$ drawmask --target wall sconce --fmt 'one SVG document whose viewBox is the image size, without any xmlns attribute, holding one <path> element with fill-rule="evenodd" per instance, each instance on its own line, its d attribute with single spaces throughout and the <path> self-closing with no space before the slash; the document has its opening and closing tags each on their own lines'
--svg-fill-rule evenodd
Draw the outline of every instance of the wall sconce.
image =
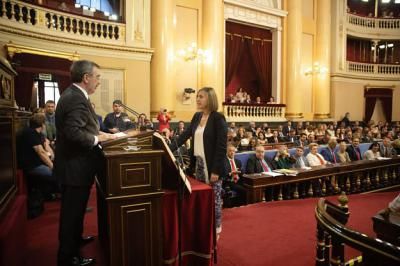
<svg viewBox="0 0 400 266">
<path fill-rule="evenodd" d="M 182 49 L 178 51 L 178 56 L 186 61 L 190 61 L 198 59 L 198 60 L 203 61 L 207 61 L 210 57 L 210 51 L 206 50 L 203 50 L 199 48 L 197 48 L 197 44 L 193 42 L 190 46 L 185 49 Z"/>
<path fill-rule="evenodd" d="M 195 93 L 196 91 L 194 89 L 190 88 L 185 88 L 183 92 L 182 99 L 182 103 L 185 104 L 190 104 L 192 103 L 191 99 L 191 95 Z"/>
<path fill-rule="evenodd" d="M 328 68 L 320 65 L 317 61 L 313 66 L 312 68 L 310 67 L 306 69 L 304 73 L 305 73 L 306 77 L 307 75 L 320 74 L 324 74 L 328 73 Z"/>
</svg>

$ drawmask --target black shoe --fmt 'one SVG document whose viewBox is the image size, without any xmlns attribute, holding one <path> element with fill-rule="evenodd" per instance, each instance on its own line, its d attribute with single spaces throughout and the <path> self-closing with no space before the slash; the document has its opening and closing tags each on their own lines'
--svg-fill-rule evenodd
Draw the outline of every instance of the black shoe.
<svg viewBox="0 0 400 266">
<path fill-rule="evenodd" d="M 81 239 L 81 245 L 85 245 L 93 241 L 95 237 L 93 236 L 83 236 Z"/>
<path fill-rule="evenodd" d="M 78 257 L 74 257 L 72 260 L 72 261 L 71 265 L 74 266 L 84 266 L 91 265 L 95 263 L 95 259 L 91 258 Z"/>
</svg>

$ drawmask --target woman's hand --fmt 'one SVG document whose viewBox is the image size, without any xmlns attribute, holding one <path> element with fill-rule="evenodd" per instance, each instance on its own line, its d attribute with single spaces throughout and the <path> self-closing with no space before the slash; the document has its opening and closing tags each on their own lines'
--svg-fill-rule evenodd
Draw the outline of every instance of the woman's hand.
<svg viewBox="0 0 400 266">
<path fill-rule="evenodd" d="M 219 175 L 212 173 L 211 174 L 210 179 L 210 183 L 214 183 L 218 181 L 219 177 Z"/>
</svg>

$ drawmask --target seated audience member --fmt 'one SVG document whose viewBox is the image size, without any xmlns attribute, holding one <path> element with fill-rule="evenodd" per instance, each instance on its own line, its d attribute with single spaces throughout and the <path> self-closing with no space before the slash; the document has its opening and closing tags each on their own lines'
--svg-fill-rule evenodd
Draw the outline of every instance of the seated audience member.
<svg viewBox="0 0 400 266">
<path fill-rule="evenodd" d="M 153 130 L 153 123 L 147 118 L 146 114 L 142 113 L 138 116 L 137 128 L 142 131 L 149 130 Z"/>
<path fill-rule="evenodd" d="M 379 158 L 377 157 L 381 157 L 379 150 L 380 148 L 379 144 L 376 142 L 375 142 L 371 144 L 368 150 L 364 153 L 363 158 L 364 159 L 369 160 L 373 160 Z"/>
<path fill-rule="evenodd" d="M 321 150 L 321 154 L 324 158 L 327 161 L 331 163 L 337 163 L 339 162 L 336 157 L 335 151 L 336 145 L 337 147 L 337 142 L 335 137 L 331 137 L 328 142 L 328 143 L 327 147 L 326 147 Z"/>
<path fill-rule="evenodd" d="M 237 140 L 239 140 L 239 141 L 244 138 L 246 137 L 246 133 L 244 128 L 243 126 L 239 126 L 239 128 L 238 128 L 236 136 Z"/>
<path fill-rule="evenodd" d="M 172 134 L 170 129 L 168 128 L 164 128 L 162 132 L 161 131 L 161 135 L 165 138 L 164 139 L 169 146 L 172 142 Z"/>
<path fill-rule="evenodd" d="M 264 145 L 265 144 L 268 142 L 265 137 L 265 135 L 263 131 L 259 131 L 261 132 L 258 132 L 257 138 L 258 138 L 257 140 L 258 144 Z"/>
<path fill-rule="evenodd" d="M 262 128 L 262 129 L 265 133 L 269 127 L 268 123 L 263 123 Z M 400 127 L 398 128 L 400 129 Z M 398 131 L 400 132 L 400 130 Z"/>
<path fill-rule="evenodd" d="M 384 137 L 382 143 L 382 145 L 380 147 L 380 152 L 382 156 L 388 158 L 392 158 L 392 157 L 397 155 L 397 154 L 396 150 L 392 147 L 390 139 L 388 137 Z"/>
<path fill-rule="evenodd" d="M 276 104 L 275 99 L 272 95 L 267 103 L 270 104 Z"/>
<path fill-rule="evenodd" d="M 352 162 L 353 161 L 361 160 L 362 158 L 361 152 L 359 146 L 359 138 L 355 137 L 352 140 L 352 141 L 351 145 L 348 146 L 346 150 Z"/>
<path fill-rule="evenodd" d="M 249 125 L 247 129 L 246 130 L 246 131 L 251 132 L 252 132 L 252 133 L 254 137 L 257 136 L 256 133 L 256 126 L 255 122 L 249 122 Z"/>
<path fill-rule="evenodd" d="M 246 96 L 245 103 L 250 104 L 252 103 L 250 94 L 247 94 Z"/>
<path fill-rule="evenodd" d="M 282 142 L 283 138 L 284 140 L 285 135 L 283 133 L 283 126 L 281 125 L 279 125 L 277 129 L 279 139 L 280 137 Z"/>
<path fill-rule="evenodd" d="M 169 122 L 171 119 L 170 115 L 168 114 L 167 109 L 163 108 L 161 108 L 159 114 L 158 113 L 157 119 L 159 122 L 159 129 L 158 129 L 161 133 L 164 129 L 165 128 L 170 128 Z"/>
<path fill-rule="evenodd" d="M 256 100 L 255 104 L 262 104 L 261 99 L 259 96 L 257 98 L 256 96 Z"/>
<path fill-rule="evenodd" d="M 374 141 L 374 139 L 371 131 L 368 130 L 363 136 L 362 138 L 362 142 L 365 143 L 370 143 Z"/>
<path fill-rule="evenodd" d="M 265 132 L 265 137 L 268 139 L 272 137 L 273 137 L 273 132 L 272 134 L 271 128 L 267 127 L 265 130 L 264 128 Z"/>
<path fill-rule="evenodd" d="M 96 113 L 97 119 L 99 123 L 100 129 L 100 131 L 104 132 L 108 132 L 108 131 L 103 122 L 103 120 L 102 116 L 101 116 Z M 92 107 L 95 112 L 95 105 L 92 101 L 91 103 Z"/>
<path fill-rule="evenodd" d="M 247 94 L 248 96 L 247 92 L 244 91 L 243 94 L 242 98 L 240 99 L 240 103 L 245 103 L 247 98 Z"/>
<path fill-rule="evenodd" d="M 249 144 L 247 148 L 248 151 L 255 151 L 255 149 L 258 144 L 257 138 L 253 137 L 250 140 Z"/>
<path fill-rule="evenodd" d="M 54 154 L 50 147 L 48 140 L 43 137 L 42 133 L 45 128 L 45 116 L 42 114 L 34 114 L 31 118 L 29 128 L 24 129 L 18 140 L 18 156 L 21 167 L 27 176 L 29 186 L 37 188 L 46 199 L 54 199 L 54 194 L 59 192 L 58 182 L 55 176 L 53 176 L 53 162 Z"/>
<path fill-rule="evenodd" d="M 330 124 L 327 129 L 326 132 L 332 137 L 336 136 L 335 135 L 335 130 L 333 124 Z"/>
<path fill-rule="evenodd" d="M 294 142 L 295 146 L 301 147 L 304 147 L 308 145 L 309 144 L 307 140 L 307 135 L 305 133 L 301 133 L 300 136 L 300 138 L 294 141 L 296 142 Z"/>
<path fill-rule="evenodd" d="M 284 139 L 286 140 L 284 141 L 291 142 L 295 143 L 297 140 L 296 132 L 295 129 L 291 129 L 288 136 Z"/>
<path fill-rule="evenodd" d="M 278 136 L 278 131 L 274 130 L 273 133 L 272 137 L 268 138 L 268 143 L 277 143 L 281 142 L 282 139 Z"/>
<path fill-rule="evenodd" d="M 185 128 L 185 126 L 184 121 L 180 121 L 178 122 L 178 126 L 175 130 L 174 133 L 174 137 L 178 137 L 179 136 L 184 132 Z"/>
<path fill-rule="evenodd" d="M 301 132 L 301 131 L 305 129 L 303 125 L 303 123 L 304 122 L 301 121 L 297 122 L 296 129 L 296 130 L 298 134 Z"/>
<path fill-rule="evenodd" d="M 336 153 L 337 158 L 340 163 L 351 162 L 349 155 L 346 150 L 347 150 L 347 145 L 345 141 L 340 141 L 339 143 L 339 147 L 337 152 Z"/>
<path fill-rule="evenodd" d="M 309 134 L 307 138 L 307 142 L 310 144 L 311 143 L 315 143 L 316 142 L 315 135 L 311 133 L 312 134 Z"/>
<path fill-rule="evenodd" d="M 392 145 L 396 152 L 396 154 L 400 154 L 400 139 L 397 139 L 393 141 Z"/>
<path fill-rule="evenodd" d="M 238 194 L 241 204 L 246 204 L 246 190 L 243 185 L 242 174 L 242 166 L 240 160 L 234 158 L 236 149 L 233 145 L 228 144 L 227 149 L 227 155 L 224 161 L 223 168 L 222 178 L 223 182 L 223 188 L 229 187 L 230 191 L 234 191 Z"/>
<path fill-rule="evenodd" d="M 246 131 L 245 133 L 245 137 L 240 140 L 239 147 L 238 146 L 239 151 L 244 151 L 248 150 L 250 142 L 250 141 L 253 137 L 251 132 Z"/>
<path fill-rule="evenodd" d="M 304 155 L 304 148 L 300 146 L 298 147 L 296 147 L 296 152 L 294 156 L 292 157 L 295 159 L 295 163 L 293 165 L 294 168 L 305 168 L 310 166 L 308 162 L 308 161 Z"/>
<path fill-rule="evenodd" d="M 229 132 L 237 133 L 238 130 L 236 126 L 235 122 L 230 122 L 228 129 L 228 133 Z"/>
<path fill-rule="evenodd" d="M 104 120 L 104 125 L 110 133 L 115 133 L 122 132 L 135 127 L 134 125 L 126 113 L 122 112 L 122 102 L 119 100 L 114 100 L 113 105 L 113 112 L 108 114 L 107 115 Z"/>
<path fill-rule="evenodd" d="M 323 157 L 322 155 L 318 153 L 318 144 L 316 143 L 312 143 L 310 144 L 309 145 L 309 152 L 307 156 L 306 157 L 310 166 L 315 166 L 326 165 L 327 163 L 327 162 Z"/>
<path fill-rule="evenodd" d="M 286 145 L 282 145 L 281 148 L 280 146 L 275 157 L 276 164 L 278 169 L 288 169 L 292 168 L 292 164 L 295 163 L 294 159 L 291 157 L 290 157 L 288 149 Z"/>
<path fill-rule="evenodd" d="M 249 174 L 259 173 L 266 172 L 270 172 L 275 169 L 276 169 L 276 167 L 275 163 L 266 157 L 264 155 L 264 148 L 261 144 L 256 147 L 256 151 L 255 154 L 250 155 L 247 162 L 246 169 L 246 173 Z M 267 188 L 265 192 L 265 199 L 268 200 L 272 200 L 273 198 L 273 192 L 272 188 Z"/>
</svg>

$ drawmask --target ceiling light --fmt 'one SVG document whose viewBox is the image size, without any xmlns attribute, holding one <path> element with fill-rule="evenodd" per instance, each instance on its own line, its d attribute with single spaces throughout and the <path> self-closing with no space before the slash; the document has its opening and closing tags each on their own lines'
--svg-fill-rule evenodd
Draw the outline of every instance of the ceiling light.
<svg viewBox="0 0 400 266">
<path fill-rule="evenodd" d="M 380 50 L 381 49 L 384 49 L 385 47 L 385 45 L 383 44 L 381 45 L 379 45 Z"/>
<path fill-rule="evenodd" d="M 382 3 L 390 3 L 390 0 L 381 0 Z"/>
<path fill-rule="evenodd" d="M 390 48 L 394 46 L 394 45 L 395 44 L 391 43 L 386 46 L 389 48 Z"/>
</svg>

